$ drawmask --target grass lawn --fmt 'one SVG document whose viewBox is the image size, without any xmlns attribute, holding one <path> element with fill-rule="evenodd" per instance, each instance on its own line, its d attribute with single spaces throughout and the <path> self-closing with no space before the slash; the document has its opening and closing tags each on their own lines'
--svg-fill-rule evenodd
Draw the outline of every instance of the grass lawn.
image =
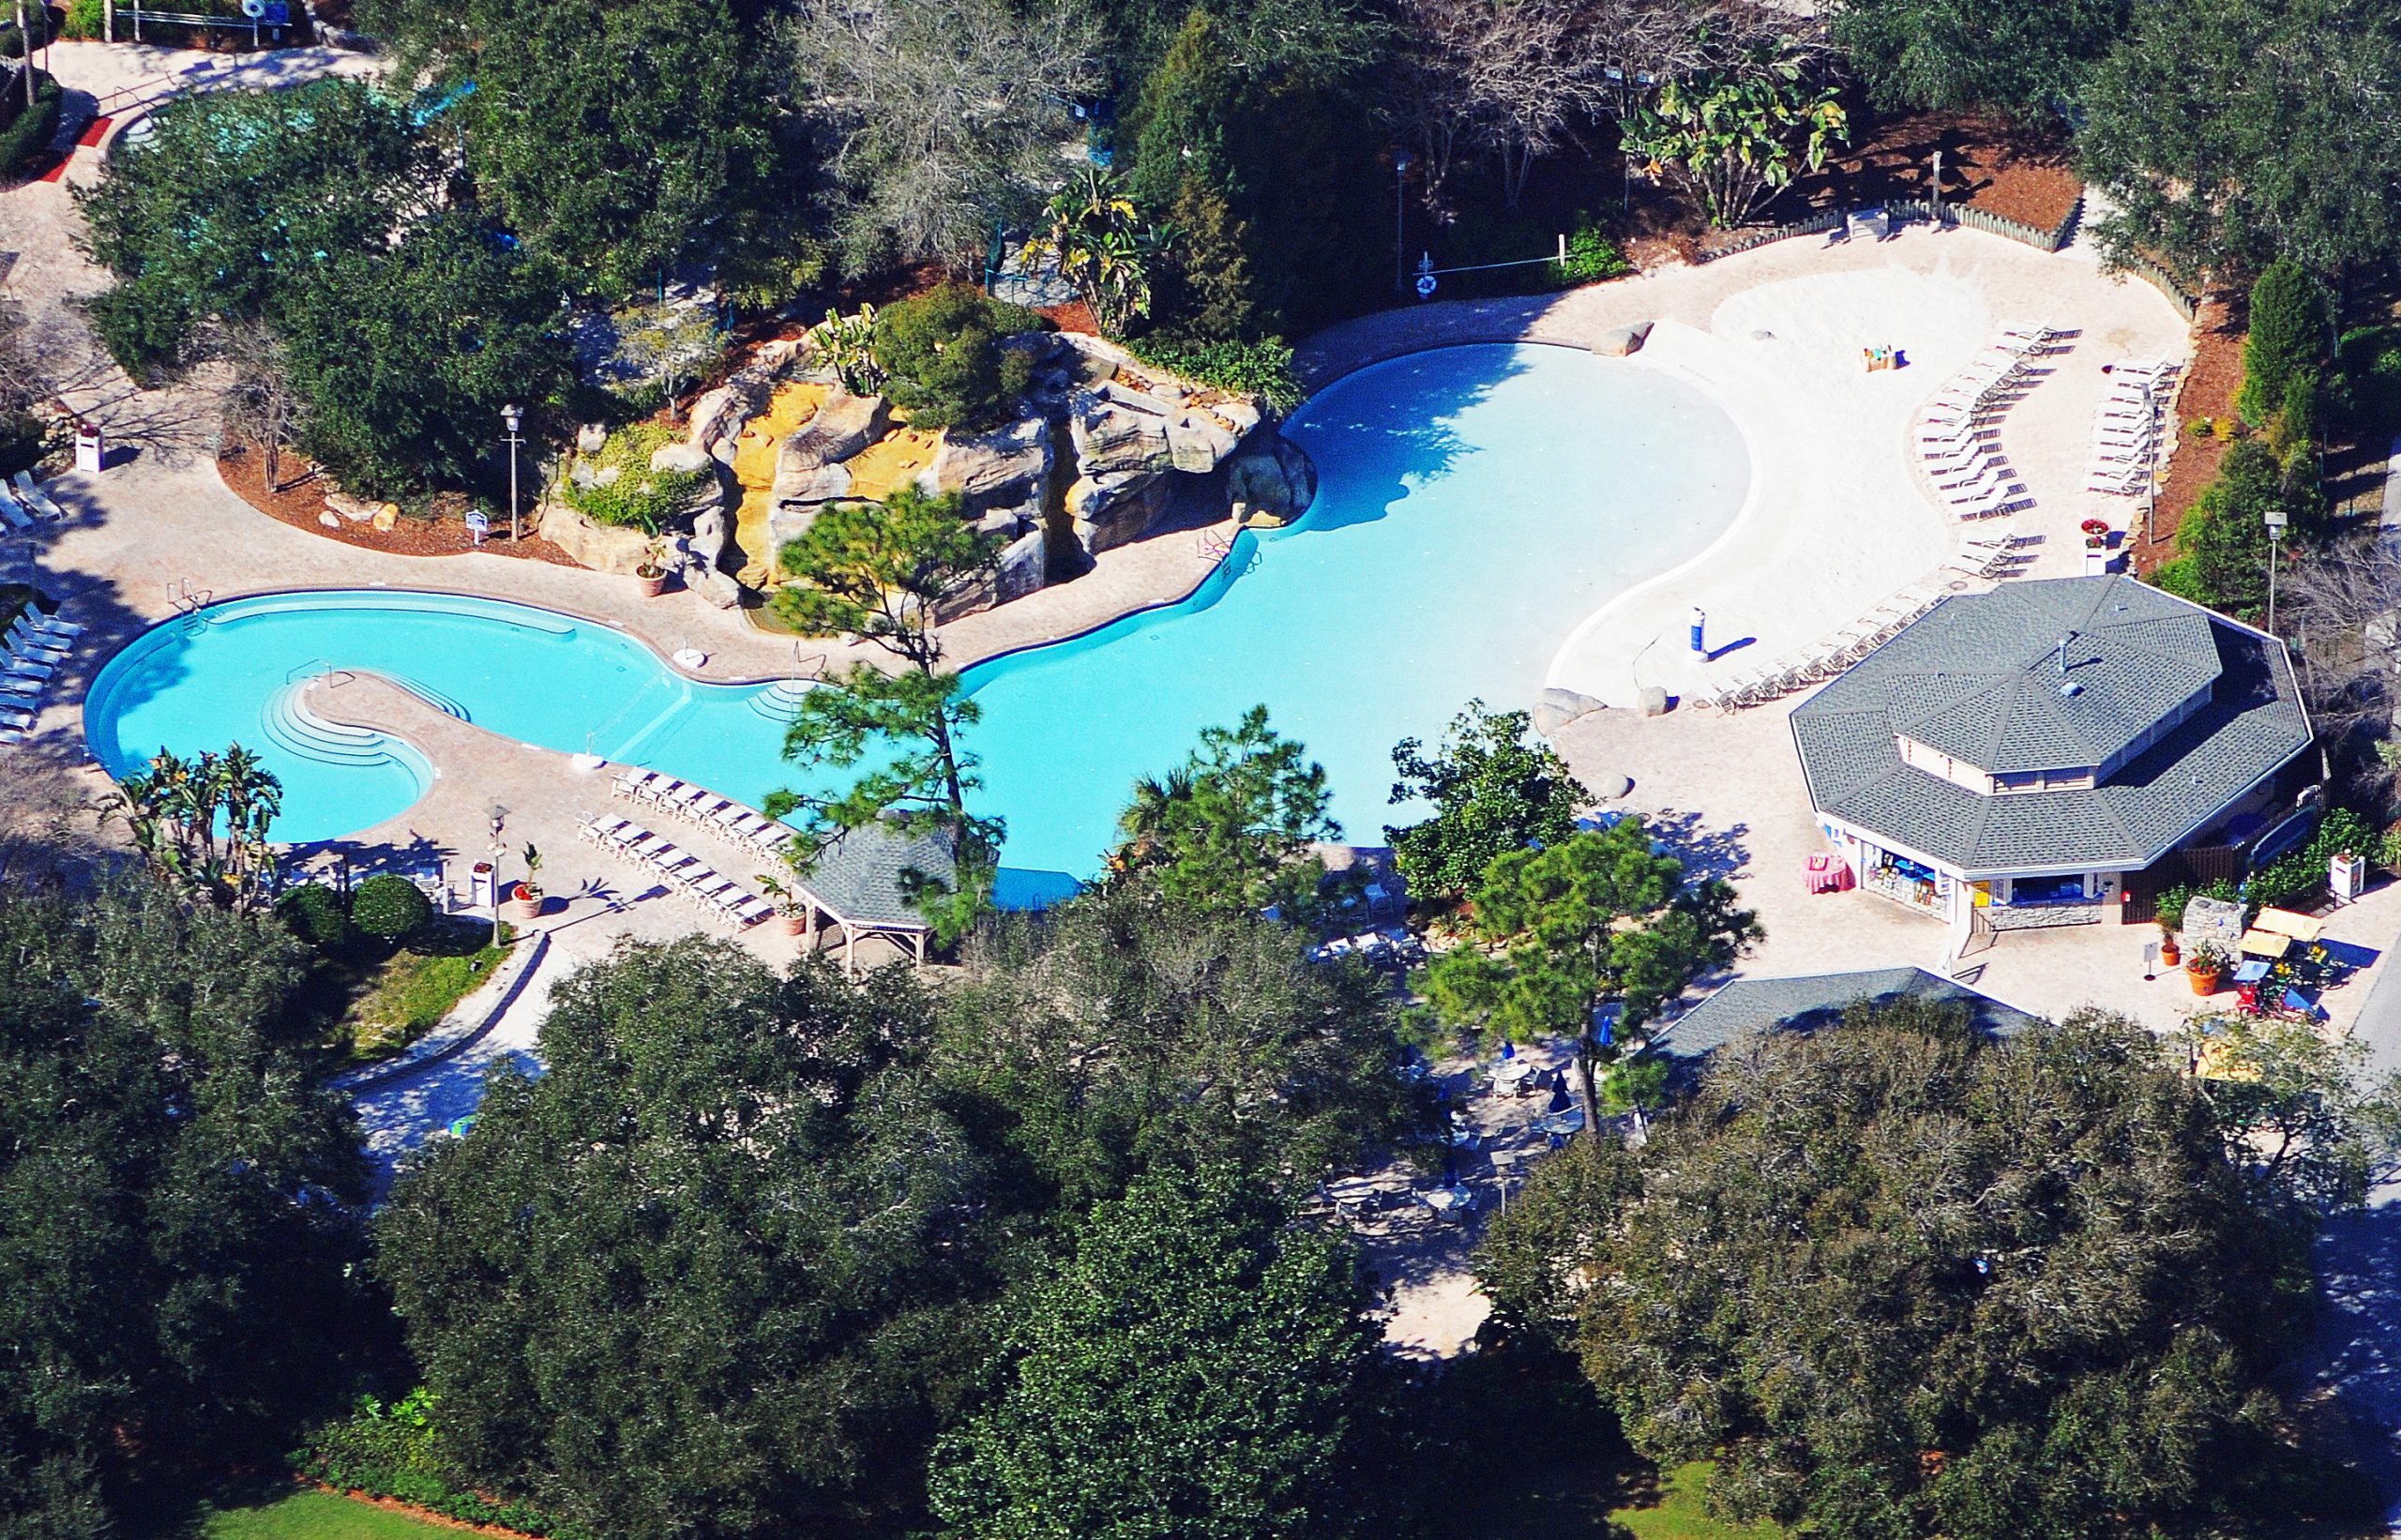
<svg viewBox="0 0 2401 1540">
<path fill-rule="evenodd" d="M 1637 1494 L 1635 1502 L 1610 1510 L 1608 1517 L 1630 1531 L 1638 1540 L 1775 1540 L 1783 1532 L 1772 1524 L 1738 1525 L 1713 1518 L 1706 1512 L 1703 1490 L 1710 1468 L 1706 1462 L 1695 1462 L 1666 1472 Z"/>
<path fill-rule="evenodd" d="M 439 922 L 424 936 L 397 950 L 364 938 L 317 959 L 306 989 L 308 1010 L 321 1023 L 319 1040 L 345 1064 L 368 1064 L 392 1056 L 442 1021 L 467 993 L 489 977 L 506 949 L 491 945 L 490 927 L 481 922 Z"/>
<path fill-rule="evenodd" d="M 200 1540 L 458 1540 L 461 1532 L 320 1490 L 303 1489 L 256 1505 L 214 1511 L 199 1526 Z"/>
</svg>

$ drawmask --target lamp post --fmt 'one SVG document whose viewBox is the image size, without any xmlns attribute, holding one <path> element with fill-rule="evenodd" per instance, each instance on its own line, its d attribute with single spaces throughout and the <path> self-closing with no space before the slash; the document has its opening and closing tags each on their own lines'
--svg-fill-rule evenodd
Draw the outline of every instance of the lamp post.
<svg viewBox="0 0 2401 1540">
<path fill-rule="evenodd" d="M 2268 509 L 2262 515 L 2269 537 L 2268 587 L 2266 627 L 2271 635 L 2274 634 L 2276 564 L 2278 543 L 2288 522 L 2288 513 L 2280 509 Z"/>
<path fill-rule="evenodd" d="M 514 403 L 502 407 L 501 415 L 506 432 L 506 442 L 509 447 L 510 531 L 512 546 L 521 538 L 519 506 L 518 465 L 522 411 Z"/>
<path fill-rule="evenodd" d="M 501 944 L 500 897 L 501 893 L 500 858 L 506 852 L 502 837 L 508 809 L 495 802 L 489 810 L 491 871 L 491 907 L 492 944 L 497 948 Z"/>
<path fill-rule="evenodd" d="M 1398 152 L 1395 158 L 1396 182 L 1396 294 L 1406 293 L 1407 278 L 1405 252 L 1405 217 L 1406 174 L 1412 160 L 1407 152 Z"/>
</svg>

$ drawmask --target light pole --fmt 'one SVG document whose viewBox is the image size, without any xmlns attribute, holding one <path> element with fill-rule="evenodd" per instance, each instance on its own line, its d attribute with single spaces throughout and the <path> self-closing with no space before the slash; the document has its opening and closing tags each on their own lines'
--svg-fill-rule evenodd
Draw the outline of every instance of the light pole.
<svg viewBox="0 0 2401 1540">
<path fill-rule="evenodd" d="M 518 463 L 522 415 L 521 409 L 513 403 L 502 407 L 501 415 L 506 432 L 506 442 L 509 447 L 510 534 L 512 546 L 521 538 L 519 506 Z"/>
<path fill-rule="evenodd" d="M 2288 514 L 2283 509 L 2270 509 L 2263 512 L 2263 521 L 2267 530 L 2269 541 L 2268 585 L 2266 628 L 2272 636 L 2275 634 L 2274 619 L 2275 605 L 2276 561 L 2278 542 L 2288 522 Z"/>
<path fill-rule="evenodd" d="M 1405 219 L 1406 173 L 1412 163 L 1411 157 L 1405 152 L 1398 152 L 1395 158 L 1396 182 L 1396 294 L 1405 293 L 1407 285 L 1405 251 Z"/>
<path fill-rule="evenodd" d="M 493 947 L 501 945 L 500 895 L 501 891 L 500 858 L 506 853 L 502 836 L 508 809 L 495 802 L 489 810 L 491 867 L 491 901 Z"/>
</svg>

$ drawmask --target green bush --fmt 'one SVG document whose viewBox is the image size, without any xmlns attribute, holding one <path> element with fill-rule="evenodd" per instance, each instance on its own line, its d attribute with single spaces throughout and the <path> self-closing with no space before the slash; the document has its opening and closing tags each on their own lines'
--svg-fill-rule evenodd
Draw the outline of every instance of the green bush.
<svg viewBox="0 0 2401 1540">
<path fill-rule="evenodd" d="M 276 911 L 294 933 L 321 951 L 334 951 L 345 945 L 352 938 L 352 924 L 340 895 L 325 885 L 311 883 L 291 888 L 277 900 Z"/>
<path fill-rule="evenodd" d="M 481 1496 L 442 1457 L 434 1422 L 435 1398 L 422 1386 L 389 1406 L 370 1396 L 361 1398 L 349 1417 L 318 1427 L 308 1446 L 292 1456 L 293 1468 L 301 1475 L 340 1491 L 355 1490 L 405 1502 L 468 1523 L 495 1525 L 528 1534 L 568 1540 L 595 1540 L 588 1530 L 556 1518 L 529 1503 Z"/>
<path fill-rule="evenodd" d="M 59 13 L 44 7 L 28 8 L 26 14 L 27 28 L 32 34 L 34 46 L 38 49 L 57 38 L 61 17 Z M 0 23 L 0 56 L 12 59 L 23 57 L 25 50 L 24 38 L 16 24 L 12 14 L 5 23 Z"/>
<path fill-rule="evenodd" d="M 986 428 L 1002 420 L 1027 389 L 1032 362 L 1022 351 L 1000 346 L 1004 338 L 1040 329 L 1040 318 L 1029 310 L 994 301 L 968 284 L 947 283 L 928 294 L 889 306 L 877 313 L 871 348 L 877 367 L 887 376 L 886 394 L 920 429 Z"/>
<path fill-rule="evenodd" d="M 614 470 L 613 479 L 586 486 L 570 477 L 563 488 L 569 505 L 599 523 L 621 527 L 637 527 L 654 535 L 687 509 L 708 478 L 708 472 L 686 473 L 652 469 L 652 454 L 674 440 L 672 430 L 660 423 L 639 423 L 612 433 L 598 455 L 587 457 L 582 463 L 596 476 Z"/>
<path fill-rule="evenodd" d="M 2329 406 L 2358 429 L 2389 430 L 2401 424 L 2401 328 L 2379 325 L 2353 329 L 2343 336 L 2337 344 L 2333 374 L 2328 385 Z"/>
<path fill-rule="evenodd" d="M 2162 892 L 2156 899 L 2155 912 L 2157 921 L 2165 929 L 2181 930 L 2186 907 L 2194 894 L 2190 884 L 2175 884 Z"/>
<path fill-rule="evenodd" d="M 1292 369 L 1293 352 L 1279 337 L 1269 337 L 1254 342 L 1232 340 L 1199 342 L 1155 337 L 1139 340 L 1129 348 L 1139 358 L 1183 377 L 1232 395 L 1260 397 L 1278 413 L 1288 413 L 1299 404 L 1306 393 Z"/>
<path fill-rule="evenodd" d="M 35 105 L 20 113 L 15 121 L 0 130 L 0 176 L 12 177 L 24 172 L 44 154 L 57 134 L 63 99 L 63 90 L 50 74 L 36 70 Z"/>
<path fill-rule="evenodd" d="M 2348 809 L 2334 808 L 2326 813 L 2307 844 L 2252 871 L 2242 888 L 2247 901 L 2261 907 L 2283 907 L 2309 898 L 2326 889 L 2330 859 L 2339 853 L 2364 855 L 2379 853 L 2383 843 L 2364 818 Z"/>
<path fill-rule="evenodd" d="M 1568 238 L 1565 263 L 1553 262 L 1552 268 L 1563 284 L 1573 285 L 1602 281 L 1633 272 L 1632 264 L 1591 216 L 1579 214 L 1577 231 Z"/>
<path fill-rule="evenodd" d="M 415 884 L 397 875 L 378 874 L 361 883 L 353 895 L 350 921 L 360 932 L 397 944 L 420 931 L 431 917 L 431 903 Z"/>
<path fill-rule="evenodd" d="M 2296 380 L 2307 380 L 2313 388 L 2318 376 L 2329 298 L 2318 281 L 2291 259 L 2279 259 L 2263 271 L 2252 289 L 2248 331 L 2243 351 L 2244 378 L 2236 398 L 2237 410 L 2254 427 L 2266 425 L 2273 415 L 2285 410 Z"/>
<path fill-rule="evenodd" d="M 102 38 L 106 30 L 106 14 L 105 0 L 69 0 L 65 14 L 62 35 L 69 38 L 90 39 Z"/>
</svg>

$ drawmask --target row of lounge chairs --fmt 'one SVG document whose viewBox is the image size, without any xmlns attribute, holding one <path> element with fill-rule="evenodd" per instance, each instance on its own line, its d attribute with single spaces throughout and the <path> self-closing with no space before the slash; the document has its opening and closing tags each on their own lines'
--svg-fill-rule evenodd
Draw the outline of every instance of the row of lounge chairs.
<svg viewBox="0 0 2401 1540">
<path fill-rule="evenodd" d="M 621 853 L 654 870 L 669 882 L 671 888 L 703 908 L 746 928 L 766 919 L 774 911 L 763 898 L 720 875 L 701 859 L 652 831 L 625 820 L 593 815 L 579 821 L 577 836 L 603 849 Z"/>
<path fill-rule="evenodd" d="M 795 830 L 702 787 L 649 770 L 629 770 L 614 778 L 613 787 L 616 794 L 672 814 L 696 825 L 733 838 L 769 855 L 778 853 L 795 837 Z"/>
<path fill-rule="evenodd" d="M 68 657 L 83 627 L 40 612 L 29 603 L 23 608 L 6 633 L 5 656 L 0 656 L 0 746 L 17 745 L 31 731 L 42 701 L 59 665 Z"/>
<path fill-rule="evenodd" d="M 1961 550 L 1943 564 L 1946 569 L 1981 579 L 1998 579 L 2014 575 L 2034 558 L 2031 547 L 2039 543 L 2040 536 L 2003 535 L 1972 538 L 1963 541 Z"/>
<path fill-rule="evenodd" d="M 47 494 L 26 471 L 21 470 L 15 474 L 13 492 L 6 482 L 0 482 L 0 521 L 16 533 L 34 530 L 44 522 L 64 522 L 66 513 Z"/>
<path fill-rule="evenodd" d="M 1912 586 L 1895 596 L 1877 610 L 1814 645 L 1785 656 L 1764 669 L 1740 672 L 1691 702 L 1697 705 L 1729 712 L 1767 703 L 1840 673 L 1929 611 L 1944 595 L 1921 586 Z"/>
<path fill-rule="evenodd" d="M 2005 325 L 1987 346 L 1934 395 L 1916 429 L 1916 442 L 1924 468 L 1939 497 L 1962 519 L 1980 519 L 2008 513 L 2031 503 L 2025 487 L 2009 465 L 1998 439 L 2001 417 L 2047 371 L 2031 361 L 2037 356 L 2066 350 L 2068 334 L 2037 325 Z"/>
<path fill-rule="evenodd" d="M 2091 445 L 2091 453 L 2086 491 L 2112 495 L 2137 496 L 2150 486 L 2158 460 L 2163 408 L 2172 390 L 2178 366 L 2167 360 L 2132 360 L 2113 368 L 2111 386 L 2097 412 Z"/>
</svg>

